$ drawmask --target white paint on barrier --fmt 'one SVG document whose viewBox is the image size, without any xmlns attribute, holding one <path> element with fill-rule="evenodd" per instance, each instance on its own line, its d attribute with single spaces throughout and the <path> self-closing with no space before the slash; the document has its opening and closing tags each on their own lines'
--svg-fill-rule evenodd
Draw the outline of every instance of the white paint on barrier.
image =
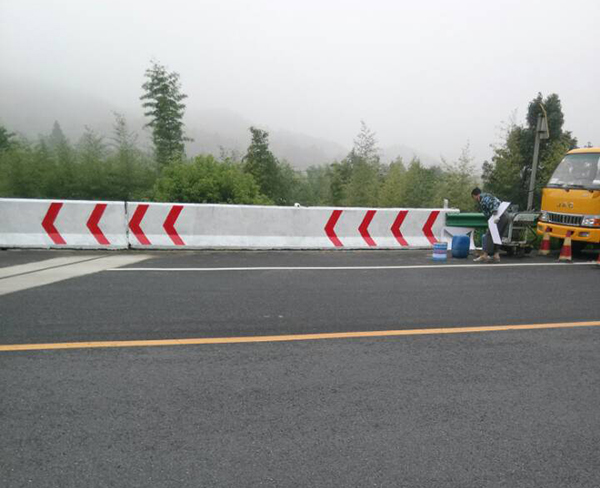
<svg viewBox="0 0 600 488">
<path fill-rule="evenodd" d="M 126 231 L 127 225 L 124 208 L 124 202 L 105 202 L 54 200 L 0 199 L 0 247 L 11 248 L 60 248 L 101 249 L 125 249 L 128 245 Z"/>
<path fill-rule="evenodd" d="M 457 210 L 449 209 L 369 209 L 365 208 L 287 207 L 229 205 L 196 204 L 128 203 L 129 229 L 129 243 L 132 248 L 204 248 L 323 249 L 408 248 L 431 247 L 434 241 L 441 238 L 445 219 L 445 213 Z M 400 242 L 391 230 L 400 212 L 407 213 L 399 228 L 405 243 Z M 330 230 L 326 229 L 335 211 L 339 216 Z M 429 220 L 432 225 L 430 230 L 423 230 Z M 368 213 L 373 214 L 369 223 Z"/>
<path fill-rule="evenodd" d="M 121 249 L 129 247 L 147 249 L 199 249 L 220 248 L 243 249 L 369 249 L 429 248 L 441 238 L 446 214 L 454 209 L 390 209 L 251 206 L 237 205 L 104 202 L 53 200 L 0 199 L 0 247 L 40 248 Z"/>
</svg>

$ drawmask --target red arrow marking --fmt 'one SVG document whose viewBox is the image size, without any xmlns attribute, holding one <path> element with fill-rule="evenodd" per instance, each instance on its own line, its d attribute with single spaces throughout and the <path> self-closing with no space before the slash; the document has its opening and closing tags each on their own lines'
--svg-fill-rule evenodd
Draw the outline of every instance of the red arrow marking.
<svg viewBox="0 0 600 488">
<path fill-rule="evenodd" d="M 376 213 L 376 210 L 369 210 L 365 215 L 364 219 L 359 227 L 359 231 L 361 235 L 365 241 L 369 246 L 374 247 L 378 245 L 375 242 L 371 237 L 368 231 L 368 228 L 372 220 Z"/>
<path fill-rule="evenodd" d="M 96 204 L 87 222 L 87 227 L 100 245 L 110 245 L 110 243 L 103 233 L 98 224 L 108 204 Z"/>
<path fill-rule="evenodd" d="M 392 233 L 400 245 L 405 246 L 409 245 L 407 241 L 404 238 L 400 230 L 400 228 L 408 213 L 408 209 L 400 211 L 393 224 L 391 228 Z"/>
<path fill-rule="evenodd" d="M 174 227 L 174 225 L 183 209 L 183 205 L 174 205 L 168 215 L 163 225 L 163 227 L 175 245 L 184 246 L 185 244 L 179 235 Z"/>
<path fill-rule="evenodd" d="M 67 244 L 54 225 L 55 220 L 63 205 L 60 201 L 51 203 L 47 212 L 43 220 L 41 225 L 52 240 L 54 244 L 61 245 Z"/>
<path fill-rule="evenodd" d="M 142 220 L 149 206 L 148 204 L 139 204 L 136 209 L 129 223 L 129 227 L 138 240 L 142 245 L 151 245 L 150 241 L 148 240 L 140 226 Z"/>
<path fill-rule="evenodd" d="M 335 227 L 343 211 L 341 210 L 334 210 L 331 215 L 324 229 L 327 235 L 332 242 L 336 247 L 343 247 L 342 242 L 338 238 L 334 230 Z"/>
<path fill-rule="evenodd" d="M 430 214 L 428 219 L 422 229 L 423 232 L 429 241 L 432 245 L 438 242 L 436 238 L 435 238 L 433 234 L 432 227 L 436 220 L 440 212 L 438 211 L 432 211 Z"/>
</svg>

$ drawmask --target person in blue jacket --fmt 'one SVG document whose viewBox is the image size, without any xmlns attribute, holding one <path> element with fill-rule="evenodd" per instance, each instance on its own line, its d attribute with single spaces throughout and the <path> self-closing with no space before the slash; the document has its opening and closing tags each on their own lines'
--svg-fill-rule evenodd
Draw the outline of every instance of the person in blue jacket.
<svg viewBox="0 0 600 488">
<path fill-rule="evenodd" d="M 479 188 L 474 188 L 471 193 L 472 198 L 477 201 L 484 216 L 488 219 L 493 216 L 496 216 L 494 220 L 498 228 L 501 237 L 509 222 L 508 216 L 504 213 L 501 217 L 497 217 L 498 208 L 501 204 L 500 200 L 491 194 L 487 193 L 482 193 Z M 485 236 L 485 246 L 483 254 L 474 260 L 476 262 L 500 262 L 499 247 L 493 241 L 489 227 Z"/>
</svg>

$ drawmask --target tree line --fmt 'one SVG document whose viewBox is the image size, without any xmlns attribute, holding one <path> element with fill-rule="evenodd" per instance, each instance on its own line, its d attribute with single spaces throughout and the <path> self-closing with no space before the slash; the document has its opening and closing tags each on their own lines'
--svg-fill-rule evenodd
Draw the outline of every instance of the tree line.
<svg viewBox="0 0 600 488">
<path fill-rule="evenodd" d="M 153 151 L 141 150 L 136 134 L 129 130 L 125 117 L 116 113 L 112 133 L 105 137 L 86 127 L 82 137 L 74 144 L 66 138 L 57 121 L 50 133 L 33 141 L 17 135 L 0 125 L 0 197 L 71 199 L 164 201 L 190 203 L 212 203 L 323 206 L 386 207 L 442 207 L 446 198 L 450 206 L 464 211 L 475 210 L 470 195 L 471 188 L 480 184 L 501 198 L 524 206 L 532 155 L 537 115 L 543 105 L 548 115 L 551 138 L 542 142 L 537 196 L 566 151 L 576 145 L 576 139 L 562 129 L 564 118 L 559 98 L 555 93 L 545 99 L 539 94 L 529 105 L 526 126 L 511 124 L 506 131 L 504 141 L 495 147 L 491 162 L 484 162 L 482 178 L 478 176 L 467 144 L 458 160 L 427 168 L 416 158 L 408 162 L 398 158 L 390 164 L 382 164 L 375 135 L 363 122 L 349 154 L 343 160 L 298 171 L 272 153 L 269 147 L 269 133 L 261 129 L 250 126 L 251 141 L 244 156 L 222 150 L 220 155 L 200 155 L 189 159 L 185 154 L 186 137 L 183 122 L 186 95 L 182 91 L 179 75 L 154 62 L 147 71 L 141 99 L 152 135 Z"/>
</svg>

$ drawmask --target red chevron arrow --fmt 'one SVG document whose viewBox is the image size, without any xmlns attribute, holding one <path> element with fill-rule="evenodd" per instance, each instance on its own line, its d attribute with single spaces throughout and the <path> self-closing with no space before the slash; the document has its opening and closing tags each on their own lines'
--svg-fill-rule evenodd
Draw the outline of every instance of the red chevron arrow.
<svg viewBox="0 0 600 488">
<path fill-rule="evenodd" d="M 422 229 L 423 232 L 429 241 L 432 245 L 438 242 L 433 234 L 432 227 L 436 220 L 440 212 L 438 211 L 432 211 L 429 216 L 425 224 Z"/>
<path fill-rule="evenodd" d="M 376 213 L 376 210 L 368 210 L 358 230 L 365 241 L 370 247 L 376 247 L 377 245 L 368 232 L 368 228 L 372 220 Z"/>
<path fill-rule="evenodd" d="M 174 205 L 171 209 L 163 225 L 163 227 L 175 245 L 184 246 L 185 244 L 179 235 L 174 227 L 174 225 L 183 209 L 183 205 Z"/>
<path fill-rule="evenodd" d="M 400 245 L 405 246 L 409 245 L 407 241 L 404 238 L 400 230 L 400 228 L 408 213 L 408 210 L 401 210 L 398 214 L 391 228 L 392 233 Z"/>
<path fill-rule="evenodd" d="M 60 234 L 54 225 L 55 220 L 63 205 L 63 202 L 54 202 L 50 204 L 50 205 L 41 225 L 52 240 L 54 244 L 61 245 L 66 245 L 66 242 Z"/>
<path fill-rule="evenodd" d="M 334 210 L 331 215 L 324 229 L 327 235 L 333 244 L 337 247 L 343 247 L 342 242 L 338 238 L 336 234 L 334 229 L 343 211 L 341 210 Z"/>
<path fill-rule="evenodd" d="M 87 227 L 100 245 L 110 245 L 110 243 L 103 233 L 98 224 L 108 204 L 96 204 L 86 224 Z"/>
<path fill-rule="evenodd" d="M 142 245 L 151 245 L 150 241 L 147 238 L 140 226 L 142 220 L 149 206 L 148 204 L 139 204 L 136 209 L 129 223 L 129 227 L 138 240 Z"/>
</svg>

